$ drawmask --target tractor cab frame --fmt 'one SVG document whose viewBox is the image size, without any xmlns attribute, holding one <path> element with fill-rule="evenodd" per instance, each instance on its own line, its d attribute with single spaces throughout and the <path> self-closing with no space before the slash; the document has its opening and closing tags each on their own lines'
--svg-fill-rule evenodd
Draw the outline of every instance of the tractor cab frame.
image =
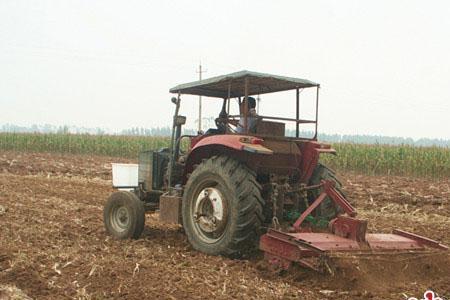
<svg viewBox="0 0 450 300">
<path fill-rule="evenodd" d="M 183 138 L 189 138 L 189 148 L 184 169 L 183 176 L 187 176 L 190 172 L 193 164 L 198 163 L 199 156 L 203 159 L 208 158 L 213 153 L 217 154 L 222 151 L 232 151 L 234 156 L 238 157 L 248 166 L 254 169 L 265 166 L 270 169 L 290 169 L 294 168 L 302 178 L 301 182 L 306 183 L 311 178 L 313 171 L 317 165 L 320 153 L 328 153 L 335 154 L 335 150 L 329 145 L 317 142 L 319 94 L 320 84 L 304 79 L 274 75 L 243 70 L 242 71 L 184 84 L 178 85 L 169 90 L 178 96 L 171 99 L 176 106 L 173 122 L 171 142 L 171 164 L 168 170 L 171 175 L 175 172 L 176 162 L 179 158 L 180 146 Z M 185 124 L 186 117 L 178 115 L 181 102 L 181 95 L 192 95 L 216 98 L 222 100 L 222 107 L 219 117 L 215 119 L 217 127 L 222 129 L 221 133 L 212 135 L 200 133 L 196 136 L 181 135 L 181 126 Z M 247 110 L 238 115 L 230 115 L 230 108 L 232 100 L 236 98 L 239 105 L 250 96 L 295 90 L 295 116 L 291 118 L 286 117 L 257 115 L 257 125 L 253 133 L 249 128 Z M 306 88 L 315 89 L 315 119 L 300 119 L 300 91 Z M 301 124 L 314 124 L 314 133 L 312 137 L 300 137 L 300 128 Z M 256 155 L 251 159 L 247 157 L 242 158 L 247 151 L 256 154 L 269 154 L 275 157 L 275 163 L 279 163 L 278 167 L 268 161 L 274 158 L 263 157 Z M 286 136 L 285 123 L 295 123 L 295 136 Z M 242 117 L 243 129 L 239 134 L 229 124 L 236 124 Z M 168 176 L 168 187 L 173 188 L 176 183 L 172 181 L 172 176 Z M 301 148 L 302 155 L 297 151 L 297 146 Z M 292 171 L 282 170 L 281 174 Z M 274 152 L 270 146 L 278 148 Z M 297 158 L 294 163 L 291 158 Z M 271 144 L 268 148 L 263 145 Z M 300 159 L 301 166 L 297 167 Z"/>
<path fill-rule="evenodd" d="M 211 78 L 205 80 L 182 84 L 170 89 L 170 93 L 178 94 L 178 100 L 182 94 L 196 95 L 223 99 L 222 111 L 216 121 L 220 123 L 229 123 L 239 118 L 248 119 L 247 110 L 244 110 L 243 115 L 230 115 L 230 110 L 231 100 L 234 98 L 238 99 L 238 103 L 241 104 L 241 99 L 245 99 L 253 95 L 259 95 L 292 90 L 296 90 L 296 96 L 295 117 L 291 118 L 259 115 L 257 119 L 268 121 L 282 121 L 295 123 L 296 133 L 294 138 L 300 138 L 300 124 L 315 124 L 314 136 L 310 139 L 317 140 L 317 134 L 319 94 L 320 84 L 304 79 L 280 76 L 248 71 L 241 71 L 230 74 Z M 313 120 L 300 119 L 300 91 L 305 88 L 316 88 L 315 119 Z M 243 134 L 252 134 L 248 125 L 244 122 Z M 260 136 L 271 135 L 270 132 L 255 133 Z M 232 131 L 227 131 L 226 133 L 232 133 Z"/>
</svg>

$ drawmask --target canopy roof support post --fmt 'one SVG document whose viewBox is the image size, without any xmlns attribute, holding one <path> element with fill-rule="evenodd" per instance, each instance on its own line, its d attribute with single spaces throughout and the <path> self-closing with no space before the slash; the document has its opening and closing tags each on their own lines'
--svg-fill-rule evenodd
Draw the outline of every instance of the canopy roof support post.
<svg viewBox="0 0 450 300">
<path fill-rule="evenodd" d="M 314 139 L 317 139 L 318 131 L 318 113 L 319 97 L 319 90 L 320 86 L 317 86 L 316 95 L 316 109 L 315 126 L 315 132 Z"/>
<path fill-rule="evenodd" d="M 170 191 L 172 183 L 172 179 L 171 181 L 173 169 L 175 164 L 174 161 L 178 153 L 175 153 L 175 139 L 176 121 L 179 111 L 181 98 L 181 94 L 179 92 L 175 103 L 176 106 L 175 111 L 173 118 L 172 132 L 170 146 L 170 156 L 168 172 L 168 185 L 169 191 Z"/>
<path fill-rule="evenodd" d="M 231 94 L 231 80 L 228 85 L 228 98 L 227 102 L 228 100 L 227 107 L 227 115 L 229 115 L 230 111 L 230 102 L 231 98 L 230 100 Z"/>
<path fill-rule="evenodd" d="M 299 92 L 300 94 L 299 89 L 300 88 L 296 88 L 296 138 L 299 138 Z"/>
<path fill-rule="evenodd" d="M 248 113 L 248 93 L 249 93 L 248 89 L 249 85 L 249 81 L 248 77 L 245 78 L 244 87 L 244 98 L 245 102 L 244 107 L 244 130 L 245 134 L 248 134 L 248 119 L 247 121 Z"/>
</svg>

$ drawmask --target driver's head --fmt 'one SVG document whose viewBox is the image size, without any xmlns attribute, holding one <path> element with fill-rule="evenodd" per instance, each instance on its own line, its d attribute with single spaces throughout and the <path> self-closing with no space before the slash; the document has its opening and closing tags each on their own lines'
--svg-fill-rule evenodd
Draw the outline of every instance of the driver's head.
<svg viewBox="0 0 450 300">
<path fill-rule="evenodd" d="M 255 98 L 251 97 L 248 97 L 248 107 L 249 109 L 253 109 L 256 108 L 256 102 Z"/>
<path fill-rule="evenodd" d="M 244 98 L 244 100 L 242 101 L 240 109 L 242 115 L 244 112 L 244 110 L 248 110 L 247 111 L 251 109 L 255 109 L 256 107 L 256 102 L 255 98 L 251 97 L 247 97 L 249 98 Z"/>
</svg>

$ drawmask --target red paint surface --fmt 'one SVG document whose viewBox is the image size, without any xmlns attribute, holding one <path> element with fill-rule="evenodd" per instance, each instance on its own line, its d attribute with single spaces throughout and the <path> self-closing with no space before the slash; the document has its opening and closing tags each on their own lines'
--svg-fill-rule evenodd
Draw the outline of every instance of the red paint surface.
<svg viewBox="0 0 450 300">
<path fill-rule="evenodd" d="M 200 147 L 210 145 L 221 145 L 237 150 L 242 150 L 244 145 L 240 140 L 245 138 L 249 139 L 250 137 L 242 135 L 230 135 L 225 134 L 221 135 L 214 135 L 203 137 L 202 139 L 195 143 L 195 144 L 191 150 L 192 151 Z"/>
</svg>

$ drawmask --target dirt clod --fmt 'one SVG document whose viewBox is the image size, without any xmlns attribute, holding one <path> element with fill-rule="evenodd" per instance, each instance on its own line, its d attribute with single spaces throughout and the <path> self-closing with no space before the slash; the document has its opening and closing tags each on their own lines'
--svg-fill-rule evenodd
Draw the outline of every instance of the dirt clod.
<svg viewBox="0 0 450 300">
<path fill-rule="evenodd" d="M 25 293 L 16 287 L 12 285 L 0 285 L 0 300 L 32 300 L 32 298 L 28 297 Z"/>
</svg>

